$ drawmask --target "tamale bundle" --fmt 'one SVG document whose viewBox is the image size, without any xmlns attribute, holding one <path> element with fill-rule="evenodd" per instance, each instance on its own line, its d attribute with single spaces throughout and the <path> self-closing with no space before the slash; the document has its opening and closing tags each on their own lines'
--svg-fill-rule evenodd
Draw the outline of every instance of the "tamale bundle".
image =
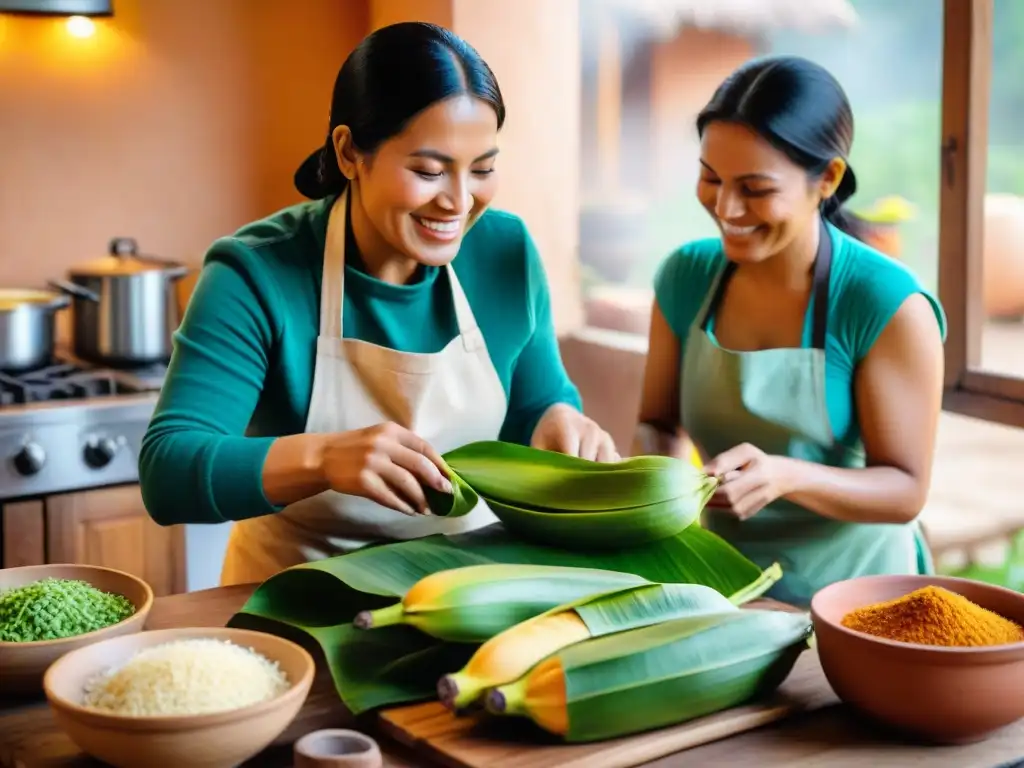
<svg viewBox="0 0 1024 768">
<path fill-rule="evenodd" d="M 775 689 L 787 677 L 811 635 L 811 623 L 807 614 L 765 610 L 731 608 L 713 613 L 695 613 L 690 616 L 583 641 L 548 656 L 515 682 L 491 689 L 486 698 L 487 710 L 493 714 L 525 716 L 546 730 L 571 742 L 593 741 L 618 737 L 677 724 L 736 706 Z"/>
<path fill-rule="evenodd" d="M 698 518 L 718 483 L 688 462 L 665 456 L 640 456 L 612 463 L 599 463 L 548 451 L 495 441 L 471 443 L 444 455 L 455 491 L 451 496 L 427 489 L 431 510 L 437 515 L 458 516 L 470 512 L 481 497 L 511 533 L 547 546 L 593 551 L 642 545 L 679 534 Z"/>
</svg>

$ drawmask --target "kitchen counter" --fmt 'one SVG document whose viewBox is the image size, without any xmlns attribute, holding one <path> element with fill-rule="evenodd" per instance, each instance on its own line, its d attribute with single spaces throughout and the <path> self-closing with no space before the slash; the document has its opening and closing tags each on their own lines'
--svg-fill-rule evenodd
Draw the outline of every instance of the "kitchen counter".
<svg viewBox="0 0 1024 768">
<path fill-rule="evenodd" d="M 859 723 L 844 705 L 837 704 L 815 712 L 649 763 L 647 768 L 679 768 L 754 764 L 762 768 L 793 765 L 802 768 L 854 768 L 869 764 L 889 768 L 927 764 L 931 768 L 993 768 L 1024 756 L 1024 720 L 1007 728 L 982 743 L 958 747 L 926 747 L 887 740 L 872 729 Z M 0 699 L 0 768 L 99 768 L 101 764 L 83 755 L 55 725 L 45 701 L 15 703 Z M 367 732 L 375 730 L 372 714 L 356 723 L 340 702 L 326 673 L 320 673 L 300 714 L 276 744 L 246 764 L 244 768 L 287 768 L 291 766 L 291 744 L 304 733 L 324 727 L 352 726 Z M 156 599 L 146 628 L 153 629 L 186 626 L 223 626 L 252 593 L 253 585 L 208 590 Z M 387 768 L 437 768 L 436 764 L 386 739 L 380 739 Z M 828 686 L 823 674 L 820 686 Z"/>
</svg>

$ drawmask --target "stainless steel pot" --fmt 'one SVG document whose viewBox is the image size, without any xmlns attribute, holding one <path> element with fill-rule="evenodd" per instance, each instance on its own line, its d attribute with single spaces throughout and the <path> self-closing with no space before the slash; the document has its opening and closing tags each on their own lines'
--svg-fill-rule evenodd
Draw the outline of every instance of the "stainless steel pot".
<svg viewBox="0 0 1024 768">
<path fill-rule="evenodd" d="M 136 241 L 130 238 L 117 238 L 111 241 L 108 256 L 96 261 L 76 266 L 69 271 L 69 281 L 52 281 L 51 285 L 73 297 L 74 355 L 85 360 L 118 366 L 135 366 L 169 361 L 172 349 L 172 335 L 180 320 L 173 285 L 190 271 L 187 267 L 175 262 L 139 254 Z"/>
<path fill-rule="evenodd" d="M 19 289 L 0 289 L 0 371 L 19 372 L 41 367 L 53 359 L 55 344 L 55 315 L 57 311 L 68 306 L 70 302 L 66 296 L 48 291 Z"/>
</svg>

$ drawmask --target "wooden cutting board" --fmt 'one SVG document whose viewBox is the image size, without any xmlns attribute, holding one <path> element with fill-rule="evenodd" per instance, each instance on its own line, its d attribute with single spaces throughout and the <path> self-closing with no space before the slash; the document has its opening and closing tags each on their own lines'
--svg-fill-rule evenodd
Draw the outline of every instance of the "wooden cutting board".
<svg viewBox="0 0 1024 768">
<path fill-rule="evenodd" d="M 387 710 L 380 714 L 380 729 L 397 741 L 427 754 L 437 762 L 451 768 L 632 768 L 665 756 L 751 730 L 788 717 L 834 704 L 838 701 L 825 679 L 816 652 L 809 650 L 802 654 L 789 677 L 770 698 L 676 726 L 633 736 L 588 744 L 566 745 L 547 738 L 529 723 L 515 719 L 455 718 L 437 701 Z"/>
</svg>

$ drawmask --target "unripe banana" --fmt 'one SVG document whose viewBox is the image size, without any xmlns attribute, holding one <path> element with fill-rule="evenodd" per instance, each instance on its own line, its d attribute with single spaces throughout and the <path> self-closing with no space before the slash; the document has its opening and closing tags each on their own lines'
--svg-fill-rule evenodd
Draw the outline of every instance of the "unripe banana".
<svg viewBox="0 0 1024 768">
<path fill-rule="evenodd" d="M 355 616 L 354 625 L 362 630 L 398 624 L 410 625 L 433 637 L 451 642 L 480 643 L 509 628 L 558 606 L 595 594 L 652 583 L 634 574 L 598 569 L 542 565 L 486 564 L 442 571 L 426 576 L 413 585 L 399 603 L 373 611 L 364 611 Z"/>
</svg>

